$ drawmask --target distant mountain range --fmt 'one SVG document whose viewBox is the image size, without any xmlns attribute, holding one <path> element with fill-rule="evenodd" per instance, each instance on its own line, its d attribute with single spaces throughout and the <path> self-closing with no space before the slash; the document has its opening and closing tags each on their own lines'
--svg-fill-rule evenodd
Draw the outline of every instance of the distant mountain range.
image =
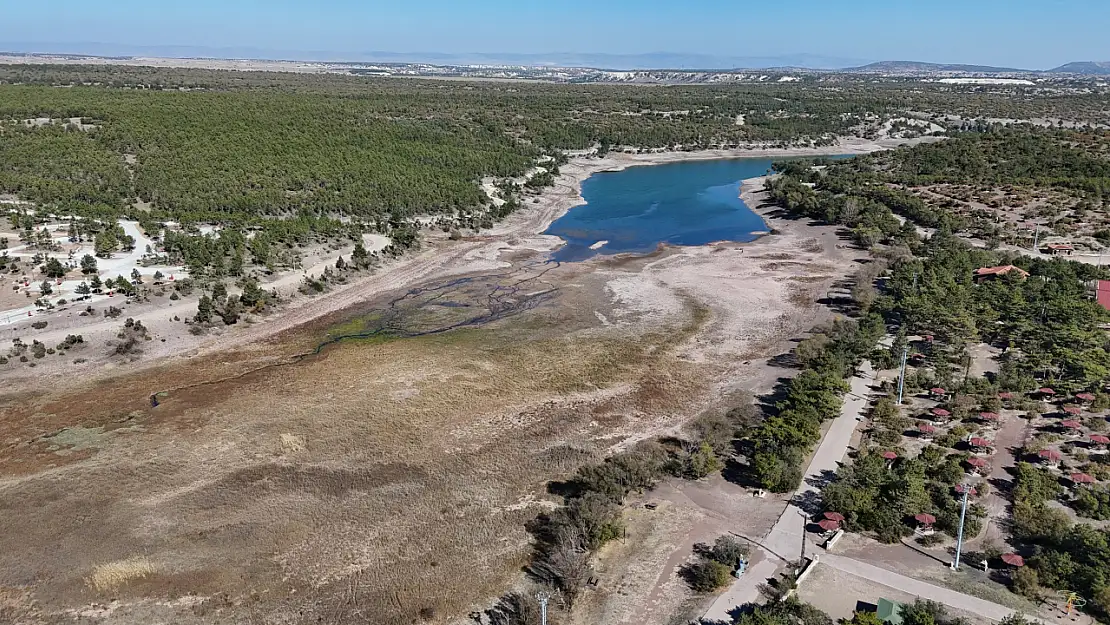
<svg viewBox="0 0 1110 625">
<path fill-rule="evenodd" d="M 972 73 L 989 74 L 1042 73 L 1092 75 L 1110 75 L 1110 62 L 1097 62 L 1089 61 L 1069 63 L 1049 70 L 1034 70 L 963 64 L 944 64 L 910 61 L 883 61 L 856 67 L 844 68 L 840 71 L 855 73 L 893 74 L 906 73 Z"/>
<path fill-rule="evenodd" d="M 1084 62 L 1072 62 L 1053 69 L 1048 71 L 1054 73 L 1067 73 L 1089 75 L 1110 75 L 1110 61 L 1106 62 L 1082 61 Z"/>
<path fill-rule="evenodd" d="M 1030 71 L 1013 68 L 960 64 L 944 64 L 910 61 L 883 61 L 865 65 L 858 67 L 846 68 L 842 71 L 858 73 L 902 73 L 935 72 L 988 73 L 1020 73 Z"/>
<path fill-rule="evenodd" d="M 1088 75 L 1110 75 L 1110 62 L 1073 62 L 1048 70 L 1031 70 L 967 64 L 946 64 L 910 61 L 890 61 L 872 62 L 868 60 L 804 53 L 784 55 L 740 56 L 661 52 L 634 54 L 585 53 L 454 53 L 367 51 L 357 52 L 284 50 L 249 47 L 221 47 L 168 45 L 152 46 L 90 42 L 56 43 L 0 41 L 0 52 L 105 57 L 143 57 L 315 61 L 333 63 L 422 63 L 450 66 L 477 65 L 513 65 L 535 67 L 591 68 L 617 70 L 639 70 L 660 69 L 698 71 L 769 69 L 824 70 L 879 74 L 954 73 L 1006 74 L 1021 73 L 1062 73 Z"/>
</svg>

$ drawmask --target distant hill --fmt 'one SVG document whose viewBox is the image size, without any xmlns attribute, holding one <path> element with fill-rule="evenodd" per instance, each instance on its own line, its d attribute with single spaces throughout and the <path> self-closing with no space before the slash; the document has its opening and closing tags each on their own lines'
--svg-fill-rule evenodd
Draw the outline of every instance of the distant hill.
<svg viewBox="0 0 1110 625">
<path fill-rule="evenodd" d="M 938 72 L 996 73 L 1019 73 L 1031 71 L 1022 69 L 975 65 L 959 64 L 945 64 L 911 61 L 883 61 L 862 66 L 844 69 L 845 72 L 864 73 L 915 73 Z"/>
<path fill-rule="evenodd" d="M 1110 75 L 1110 61 L 1104 62 L 1086 61 L 1069 63 L 1047 71 L 1050 73 L 1066 73 L 1088 75 Z"/>
</svg>

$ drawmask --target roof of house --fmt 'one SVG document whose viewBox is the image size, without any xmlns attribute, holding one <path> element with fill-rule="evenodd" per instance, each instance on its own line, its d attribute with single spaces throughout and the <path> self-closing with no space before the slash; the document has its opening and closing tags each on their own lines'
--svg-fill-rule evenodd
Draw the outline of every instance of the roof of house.
<svg viewBox="0 0 1110 625">
<path fill-rule="evenodd" d="M 980 268 L 975 271 L 975 274 L 980 277 L 1005 275 L 1014 271 L 1018 272 L 1024 277 L 1028 277 L 1029 273 L 1022 269 L 1013 265 L 1003 265 L 1005 266 L 988 267 Z"/>
<path fill-rule="evenodd" d="M 877 615 L 879 619 L 890 625 L 901 625 L 903 621 L 901 613 L 903 607 L 901 603 L 883 598 L 879 598 L 877 605 Z"/>
</svg>

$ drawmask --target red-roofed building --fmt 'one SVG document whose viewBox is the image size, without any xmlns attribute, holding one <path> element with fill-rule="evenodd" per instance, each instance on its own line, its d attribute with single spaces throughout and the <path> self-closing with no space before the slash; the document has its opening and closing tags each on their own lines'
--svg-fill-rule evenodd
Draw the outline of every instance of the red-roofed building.
<svg viewBox="0 0 1110 625">
<path fill-rule="evenodd" d="M 994 279 L 1014 273 L 1018 275 L 1023 279 L 1028 277 L 1029 273 L 1013 265 L 1003 265 L 1005 266 L 988 267 L 980 268 L 975 271 L 976 278 L 981 281 L 989 279 Z"/>
<path fill-rule="evenodd" d="M 1067 244 L 1050 244 L 1042 247 L 1042 252 L 1052 255 L 1071 255 L 1074 251 L 1074 246 Z"/>
<path fill-rule="evenodd" d="M 1096 302 L 1104 308 L 1110 311 L 1110 281 L 1104 280 L 1100 280 L 1096 282 L 1094 298 Z"/>
</svg>

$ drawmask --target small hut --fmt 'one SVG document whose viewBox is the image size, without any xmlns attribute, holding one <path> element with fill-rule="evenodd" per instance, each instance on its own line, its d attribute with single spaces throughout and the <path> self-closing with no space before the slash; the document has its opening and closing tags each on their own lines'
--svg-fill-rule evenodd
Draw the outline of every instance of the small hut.
<svg viewBox="0 0 1110 625">
<path fill-rule="evenodd" d="M 971 467 L 970 473 L 973 475 L 980 475 L 989 464 L 986 459 L 978 457 L 972 457 L 967 460 L 967 464 Z"/>
<path fill-rule="evenodd" d="M 1075 473 L 1070 476 L 1071 481 L 1075 487 L 1084 486 L 1088 486 L 1094 484 L 1096 481 L 1094 477 L 1085 473 Z"/>
<path fill-rule="evenodd" d="M 968 442 L 969 445 L 974 453 L 987 453 L 993 448 L 993 442 L 980 437 L 973 437 Z"/>
<path fill-rule="evenodd" d="M 939 387 L 935 387 L 929 390 L 931 397 L 937 400 L 943 400 L 947 395 L 946 389 Z"/>
<path fill-rule="evenodd" d="M 1050 468 L 1058 468 L 1062 456 L 1060 452 L 1053 449 L 1043 449 L 1038 454 L 1039 458 L 1045 462 Z"/>
<path fill-rule="evenodd" d="M 932 440 L 936 433 L 936 427 L 927 423 L 923 423 L 918 425 L 917 429 L 920 434 L 921 438 L 928 440 Z"/>
<path fill-rule="evenodd" d="M 1082 423 L 1078 421 L 1074 420 L 1065 420 L 1060 423 L 1061 427 L 1068 431 L 1069 434 L 1073 436 L 1079 434 L 1083 427 Z"/>
<path fill-rule="evenodd" d="M 965 491 L 972 497 L 977 496 L 977 491 L 974 487 L 964 484 L 960 484 L 955 487 L 955 492 L 961 496 L 965 495 Z"/>
<path fill-rule="evenodd" d="M 894 462 L 898 457 L 897 453 L 893 451 L 885 451 L 881 453 L 881 457 L 886 460 L 888 469 L 892 467 Z"/>
<path fill-rule="evenodd" d="M 984 411 L 979 413 L 979 417 L 982 421 L 990 423 L 997 422 L 999 421 L 1001 417 L 998 413 L 988 411 Z"/>
<path fill-rule="evenodd" d="M 935 421 L 946 421 L 950 418 L 951 414 L 949 410 L 942 408 L 934 408 L 930 411 L 933 416 Z"/>
</svg>

